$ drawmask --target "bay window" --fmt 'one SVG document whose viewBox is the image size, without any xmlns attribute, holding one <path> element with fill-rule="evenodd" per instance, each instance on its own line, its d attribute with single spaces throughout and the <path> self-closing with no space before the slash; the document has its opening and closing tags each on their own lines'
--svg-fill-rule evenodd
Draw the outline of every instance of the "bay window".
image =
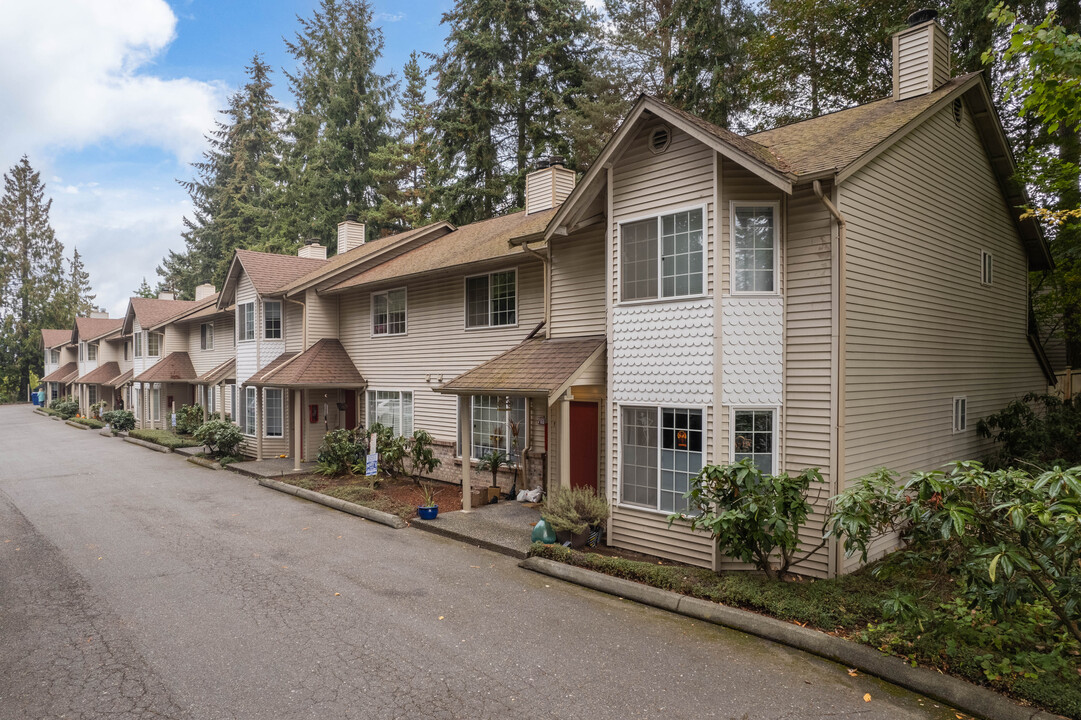
<svg viewBox="0 0 1081 720">
<path fill-rule="evenodd" d="M 249 341 L 254 340 L 254 302 L 241 303 L 237 305 L 237 337 L 238 341 Z"/>
<path fill-rule="evenodd" d="M 524 397 L 493 396 L 472 396 L 470 400 L 472 444 L 471 458 L 480 459 L 494 451 L 499 451 L 505 454 L 514 462 L 518 462 L 519 451 L 526 441 L 526 403 Z"/>
<path fill-rule="evenodd" d="M 775 471 L 775 440 L 774 436 L 775 414 L 774 409 L 736 409 L 733 414 L 733 461 L 738 462 L 748 457 L 762 473 L 772 475 Z"/>
<path fill-rule="evenodd" d="M 214 327 L 213 323 L 204 323 L 200 325 L 200 350 L 212 350 L 214 347 Z"/>
<path fill-rule="evenodd" d="M 160 357 L 162 340 L 162 335 L 158 333 L 147 333 L 147 356 L 154 358 Z"/>
<path fill-rule="evenodd" d="M 244 394 L 245 406 L 242 416 L 243 420 L 242 431 L 245 435 L 254 436 L 256 429 L 256 393 L 257 391 L 255 387 L 244 387 Z"/>
</svg>

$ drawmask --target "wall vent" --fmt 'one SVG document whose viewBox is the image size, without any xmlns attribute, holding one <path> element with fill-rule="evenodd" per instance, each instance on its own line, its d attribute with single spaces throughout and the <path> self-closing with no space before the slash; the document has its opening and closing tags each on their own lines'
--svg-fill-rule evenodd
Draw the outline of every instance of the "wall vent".
<svg viewBox="0 0 1081 720">
<path fill-rule="evenodd" d="M 953 117 L 956 123 L 960 125 L 963 118 L 963 102 L 961 98 L 956 98 L 953 102 Z"/>
<path fill-rule="evenodd" d="M 666 126 L 661 126 L 654 129 L 651 133 L 649 139 L 649 149 L 655 154 L 663 153 L 669 147 L 671 140 L 671 130 Z"/>
</svg>

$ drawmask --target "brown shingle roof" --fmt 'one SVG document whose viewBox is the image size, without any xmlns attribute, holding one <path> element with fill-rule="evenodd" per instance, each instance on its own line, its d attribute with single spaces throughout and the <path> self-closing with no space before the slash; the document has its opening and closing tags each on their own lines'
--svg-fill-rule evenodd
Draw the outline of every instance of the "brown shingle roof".
<svg viewBox="0 0 1081 720">
<path fill-rule="evenodd" d="M 605 339 L 602 335 L 577 338 L 545 339 L 527 340 L 510 350 L 446 383 L 438 392 L 450 394 L 478 394 L 491 393 L 548 396 L 557 391 L 592 357 L 605 346 Z"/>
<path fill-rule="evenodd" d="M 510 248 L 509 242 L 511 238 L 538 233 L 544 229 L 558 209 L 529 214 L 521 212 L 466 225 L 348 279 L 334 286 L 330 291 L 339 291 L 365 284 L 460 266 L 503 257 L 517 257 L 532 261 L 534 257 L 518 248 Z"/>
<path fill-rule="evenodd" d="M 204 374 L 197 379 L 200 384 L 215 385 L 224 380 L 235 380 L 235 357 L 227 360 Z"/>
<path fill-rule="evenodd" d="M 842 169 L 856 161 L 950 93 L 976 78 L 980 73 L 971 73 L 953 79 L 931 93 L 897 102 L 892 97 L 747 136 L 749 139 L 767 148 L 774 154 L 782 158 L 791 171 L 800 176 Z"/>
<path fill-rule="evenodd" d="M 120 375 L 119 364 L 114 361 L 109 361 L 79 378 L 76 382 L 83 384 L 103 384 L 115 378 Z"/>
<path fill-rule="evenodd" d="M 258 292 L 262 296 L 276 293 L 292 282 L 325 265 L 329 261 L 288 255 L 274 254 L 238 249 L 235 254 Z"/>
<path fill-rule="evenodd" d="M 55 382 L 66 383 L 71 381 L 77 375 L 78 367 L 76 362 L 69 362 L 41 379 L 40 382 Z"/>
<path fill-rule="evenodd" d="M 113 387 L 121 387 L 133 380 L 133 369 L 130 369 L 108 381 L 102 383 L 103 385 Z"/>
<path fill-rule="evenodd" d="M 151 326 L 144 326 L 143 329 L 156 330 L 172 322 L 192 320 L 196 315 L 215 314 L 219 312 L 216 307 L 219 294 L 216 293 L 199 301 L 165 301 L 169 302 L 184 302 L 184 307 L 178 306 L 175 312 Z"/>
<path fill-rule="evenodd" d="M 231 305 L 224 309 L 219 309 L 217 306 L 218 293 L 213 296 L 213 302 L 207 306 L 184 315 L 175 319 L 176 322 L 194 322 L 217 316 L 228 315 L 233 313 L 235 305 Z"/>
<path fill-rule="evenodd" d="M 131 298 L 130 302 L 132 310 L 142 329 L 146 330 L 160 325 L 182 313 L 191 310 L 202 303 L 194 301 L 168 300 L 153 298 Z"/>
<path fill-rule="evenodd" d="M 133 379 L 138 382 L 194 382 L 198 377 L 187 352 L 173 352 L 153 365 L 138 376 Z"/>
<path fill-rule="evenodd" d="M 76 318 L 75 324 L 79 339 L 83 341 L 95 339 L 119 329 L 123 326 L 123 319 L 91 318 Z"/>
<path fill-rule="evenodd" d="M 299 354 L 296 352 L 284 352 L 268 364 L 248 378 L 243 385 L 261 385 L 265 384 L 264 379 L 275 371 L 283 364 Z"/>
<path fill-rule="evenodd" d="M 323 338 L 317 342 L 304 352 L 279 365 L 271 371 L 262 373 L 258 381 L 249 378 L 248 384 L 254 384 L 287 387 L 333 387 L 337 386 L 358 387 L 366 383 L 338 339 Z"/>
<path fill-rule="evenodd" d="M 70 329 L 65 330 L 57 329 L 42 329 L 41 332 L 45 349 L 55 348 L 59 346 L 67 345 L 71 342 L 72 334 Z"/>
</svg>

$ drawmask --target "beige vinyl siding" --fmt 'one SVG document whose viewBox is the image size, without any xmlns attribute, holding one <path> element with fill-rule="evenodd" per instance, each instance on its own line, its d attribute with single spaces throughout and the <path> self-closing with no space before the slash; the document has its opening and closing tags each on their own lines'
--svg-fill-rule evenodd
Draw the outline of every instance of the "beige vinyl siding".
<svg viewBox="0 0 1081 720">
<path fill-rule="evenodd" d="M 325 433 L 345 426 L 345 411 L 337 411 L 336 402 L 346 402 L 347 394 L 357 392 L 351 389 L 328 388 L 324 389 L 312 388 L 303 391 L 302 421 L 304 430 L 303 458 L 307 461 L 315 461 Z M 318 405 L 319 416 L 317 423 L 310 423 L 310 405 Z M 357 419 L 360 424 L 367 425 L 359 398 L 357 408 Z M 294 415 L 290 415 L 287 420 L 291 425 L 295 423 Z M 293 449 L 291 445 L 288 453 L 292 456 Z M 293 390 L 287 390 L 292 397 Z"/>
<path fill-rule="evenodd" d="M 321 296 L 314 290 L 307 290 L 304 296 L 308 328 L 308 338 L 307 343 L 309 347 L 323 338 L 338 338 L 339 325 L 338 296 Z"/>
<path fill-rule="evenodd" d="M 576 178 L 574 171 L 564 172 L 558 171 L 554 173 L 554 183 L 556 204 L 560 203 L 574 191 Z"/>
<path fill-rule="evenodd" d="M 239 329 L 239 314 L 241 305 L 250 302 L 255 304 L 254 312 L 255 334 L 256 339 L 245 341 L 239 341 L 235 342 L 236 360 L 236 378 L 238 387 L 242 384 L 262 366 L 257 355 L 257 348 L 260 342 L 259 337 L 262 331 L 260 320 L 262 315 L 258 296 L 252 283 L 246 273 L 241 272 L 237 284 L 234 317 L 234 327 L 235 331 Z M 240 402 L 241 409 L 245 406 Z"/>
<path fill-rule="evenodd" d="M 201 375 L 225 362 L 235 354 L 235 340 L 234 321 L 232 317 L 218 317 L 210 321 L 214 327 L 214 338 L 213 349 L 207 350 L 201 350 L 201 322 L 186 323 L 188 339 L 187 351 L 197 374 Z"/>
<path fill-rule="evenodd" d="M 303 307 L 294 302 L 281 299 L 283 310 L 283 327 L 282 332 L 285 343 L 285 350 L 291 352 L 301 352 L 306 349 L 303 345 Z M 314 344 L 318 338 L 312 340 L 309 332 L 309 343 Z"/>
<path fill-rule="evenodd" d="M 989 447 L 976 436 L 976 422 L 1026 392 L 1046 389 L 1046 383 L 1027 341 L 1027 259 L 967 109 L 959 127 L 946 107 L 850 178 L 840 189 L 841 209 L 848 219 L 846 430 L 845 480 L 850 480 L 883 465 L 900 472 L 918 469 L 931 470 L 952 459 L 979 458 Z M 952 433 L 952 397 L 968 396 L 968 430 Z M 994 254 L 994 285 L 981 286 L 981 249 Z"/>
<path fill-rule="evenodd" d="M 173 352 L 188 352 L 188 331 L 186 326 L 174 324 L 169 324 L 157 332 L 163 333 L 162 353 L 161 354 L 162 358 Z"/>
<path fill-rule="evenodd" d="M 543 278 L 540 262 L 531 262 L 497 269 L 517 268 L 517 326 L 465 329 L 465 274 L 395 283 L 387 287 L 405 287 L 407 291 L 407 334 L 373 337 L 371 333 L 370 301 L 372 288 L 363 288 L 341 295 L 340 340 L 370 389 L 409 390 L 414 393 L 414 428 L 427 430 L 438 440 L 452 442 L 457 440 L 457 397 L 433 392 L 437 387 L 520 343 L 543 318 Z"/>
<path fill-rule="evenodd" d="M 606 321 L 604 254 L 604 230 L 602 225 L 562 238 L 554 239 L 551 243 L 551 337 L 568 337 L 605 334 Z"/>
</svg>

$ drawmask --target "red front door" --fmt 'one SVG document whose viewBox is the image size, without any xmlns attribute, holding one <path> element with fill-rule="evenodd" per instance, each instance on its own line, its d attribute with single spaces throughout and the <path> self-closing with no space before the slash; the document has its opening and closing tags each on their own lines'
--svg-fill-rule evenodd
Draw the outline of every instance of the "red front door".
<svg viewBox="0 0 1081 720">
<path fill-rule="evenodd" d="M 569 450 L 570 460 L 570 484 L 571 488 L 588 487 L 597 490 L 599 457 L 598 452 L 598 436 L 599 404 L 590 402 L 570 402 L 570 446 Z"/>
</svg>

